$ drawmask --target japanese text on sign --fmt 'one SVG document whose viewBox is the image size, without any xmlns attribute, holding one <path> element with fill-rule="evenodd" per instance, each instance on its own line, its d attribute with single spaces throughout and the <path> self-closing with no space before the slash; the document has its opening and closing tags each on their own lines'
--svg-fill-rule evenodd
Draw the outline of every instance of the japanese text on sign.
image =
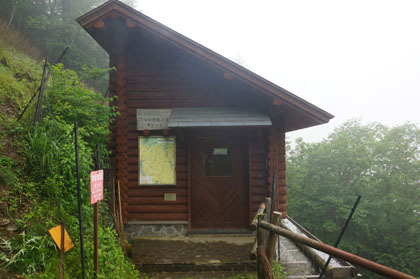
<svg viewBox="0 0 420 279">
<path fill-rule="evenodd" d="M 97 170 L 99 171 L 94 171 L 90 173 L 91 195 L 91 204 L 94 204 L 99 201 L 103 199 L 103 170 Z"/>
<path fill-rule="evenodd" d="M 168 128 L 169 120 L 171 113 L 172 109 L 137 109 L 137 130 L 160 130 Z"/>
</svg>

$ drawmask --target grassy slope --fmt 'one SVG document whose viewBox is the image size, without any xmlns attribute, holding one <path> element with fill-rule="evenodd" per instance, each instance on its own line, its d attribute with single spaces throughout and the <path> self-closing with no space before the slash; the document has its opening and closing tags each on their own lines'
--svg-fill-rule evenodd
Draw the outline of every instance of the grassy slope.
<svg viewBox="0 0 420 279">
<path fill-rule="evenodd" d="M 22 153 L 21 137 L 16 129 L 16 124 L 18 115 L 35 91 L 39 83 L 42 70 L 39 63 L 16 49 L 13 44 L 21 46 L 29 45 L 19 34 L 7 29 L 4 24 L 0 24 L 0 225 L 0 237 L 6 239 L 15 235 L 18 231 L 10 232 L 8 229 L 16 228 L 14 221 L 18 217 L 28 211 L 28 203 L 21 203 L 17 200 L 21 198 L 13 195 L 13 186 L 19 179 L 16 175 L 16 170 L 23 168 L 24 160 Z M 4 274 L 7 272 L 0 267 L 0 273 Z M 18 201 L 11 207 L 10 201 Z"/>
<path fill-rule="evenodd" d="M 4 196 L 13 185 L 16 179 L 11 171 L 22 167 L 24 162 L 21 151 L 21 136 L 16 129 L 17 118 L 24 107 L 28 102 L 39 85 L 42 71 L 40 63 L 26 55 L 16 50 L 15 47 L 7 43 L 6 37 L 8 33 L 3 31 L 4 26 L 0 26 L 0 193 L 2 193 L 3 199 L 8 198 Z M 30 108 L 25 116 L 26 117 L 32 112 Z M 25 40 L 15 40 L 15 43 L 20 43 Z"/>
<path fill-rule="evenodd" d="M 25 148 L 28 148 L 27 135 L 29 131 L 27 127 L 31 127 L 36 99 L 32 101 L 31 105 L 21 120 L 17 123 L 17 118 L 36 90 L 39 86 L 42 73 L 42 63 L 30 57 L 24 53 L 36 53 L 24 38 L 0 22 L 0 278 L 35 278 L 25 275 L 31 264 L 30 260 L 43 257 L 51 265 L 58 266 L 59 254 L 55 252 L 55 248 L 46 244 L 43 239 L 51 243 L 47 232 L 37 236 L 35 232 L 27 232 L 28 227 L 25 220 L 34 220 L 40 215 L 52 219 L 56 209 L 48 207 L 48 201 L 42 196 L 34 185 L 40 184 L 28 172 Z M 121 270 L 127 273 L 131 273 L 135 278 L 137 273 L 133 271 L 130 262 L 125 260 L 111 227 L 103 227 L 99 238 L 106 239 L 105 246 L 101 247 L 102 258 L 108 255 L 114 255 L 110 261 L 114 262 L 117 274 Z M 23 255 L 17 265 L 28 266 L 25 271 L 5 267 L 12 256 L 7 245 L 16 245 L 25 252 L 27 256 Z M 79 265 L 76 249 L 73 249 L 70 254 L 66 256 L 66 265 L 68 269 Z M 47 268 L 49 272 L 38 274 L 44 278 L 55 278 L 55 268 Z M 36 247 L 32 247 L 28 241 L 37 240 Z M 43 247 L 37 251 L 40 241 L 44 243 Z M 41 218 L 37 224 L 45 222 Z M 99 278 L 104 278 L 101 273 Z M 45 255 L 40 251 L 46 251 Z M 133 278 L 126 275 L 125 278 Z"/>
</svg>

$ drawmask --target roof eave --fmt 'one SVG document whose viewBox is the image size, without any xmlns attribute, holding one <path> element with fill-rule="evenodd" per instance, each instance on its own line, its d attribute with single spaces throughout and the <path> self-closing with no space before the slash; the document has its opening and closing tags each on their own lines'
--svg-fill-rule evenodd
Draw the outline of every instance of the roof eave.
<svg viewBox="0 0 420 279">
<path fill-rule="evenodd" d="M 121 2 L 117 0 L 110 0 L 92 10 L 76 19 L 81 26 L 87 30 L 89 25 L 105 15 L 109 12 L 115 10 L 150 31 L 159 36 L 205 60 L 210 63 L 235 74 L 240 78 L 252 84 L 256 87 L 269 94 L 270 96 L 278 98 L 283 102 L 302 111 L 313 119 L 319 124 L 327 123 L 335 116 L 308 102 L 292 93 L 254 73 L 238 64 L 207 48 L 162 24 Z"/>
</svg>

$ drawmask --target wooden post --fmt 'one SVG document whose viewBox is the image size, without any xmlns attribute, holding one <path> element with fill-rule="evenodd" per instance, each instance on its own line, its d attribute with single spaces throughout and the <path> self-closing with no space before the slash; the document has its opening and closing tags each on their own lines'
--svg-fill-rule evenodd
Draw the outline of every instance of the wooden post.
<svg viewBox="0 0 420 279">
<path fill-rule="evenodd" d="M 273 260 L 274 256 L 275 249 L 278 237 L 273 231 L 269 231 L 269 233 L 266 248 L 266 253 L 269 263 L 271 264 Z M 282 217 L 282 213 L 278 212 L 279 211 L 274 211 L 273 213 L 272 220 L 272 224 L 276 226 L 279 226 Z"/>
<path fill-rule="evenodd" d="M 272 272 L 271 265 L 264 250 L 264 247 L 260 246 L 259 248 L 258 246 L 258 258 L 260 263 L 261 271 L 261 277 L 259 278 L 268 279 L 274 279 Z"/>
<path fill-rule="evenodd" d="M 267 218 L 266 217 L 266 221 L 271 223 L 271 219 L 272 205 L 272 201 L 270 197 L 266 197 L 265 200 L 265 204 L 266 210 L 265 210 Z"/>
<path fill-rule="evenodd" d="M 260 232 L 262 239 L 262 246 L 264 247 L 264 251 L 267 244 L 268 232 L 268 231 L 265 230 L 261 228 L 260 227 L 261 233 Z M 264 221 L 267 222 L 267 214 L 264 214 L 260 220 L 260 221 Z"/>
<path fill-rule="evenodd" d="M 265 200 L 265 214 L 263 218 L 263 220 L 269 223 L 271 222 L 271 209 L 272 201 L 270 197 L 266 197 Z M 268 231 L 264 230 L 262 231 L 263 239 L 263 245 L 266 249 L 267 245 L 268 235 Z"/>
<path fill-rule="evenodd" d="M 98 274 L 98 265 L 99 267 L 98 258 L 98 217 L 99 201 L 97 201 L 94 205 L 94 278 L 96 279 Z"/>
<path fill-rule="evenodd" d="M 121 196 L 120 186 L 120 182 L 118 179 L 117 181 L 118 197 L 119 201 L 118 199 L 119 203 L 118 201 L 119 207 L 119 225 L 120 225 L 119 229 L 121 230 L 122 224 L 123 224 L 122 215 Z"/>
<path fill-rule="evenodd" d="M 61 268 L 61 279 L 62 279 L 66 278 L 64 276 L 65 258 L 65 249 L 64 245 L 65 241 L 65 227 L 64 223 L 61 223 L 61 250 L 60 248 L 61 254 L 61 265 L 60 270 Z"/>
<path fill-rule="evenodd" d="M 257 250 L 258 252 L 258 248 L 262 246 L 263 242 L 262 230 L 259 226 L 260 223 L 262 218 L 262 215 L 257 215 Z M 262 278 L 262 268 L 260 256 L 257 252 L 257 278 L 260 279 Z"/>
</svg>

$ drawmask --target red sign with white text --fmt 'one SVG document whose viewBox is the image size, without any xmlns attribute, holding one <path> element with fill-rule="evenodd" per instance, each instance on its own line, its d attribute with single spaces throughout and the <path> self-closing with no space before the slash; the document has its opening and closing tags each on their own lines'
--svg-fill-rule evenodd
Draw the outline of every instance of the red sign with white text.
<svg viewBox="0 0 420 279">
<path fill-rule="evenodd" d="M 99 201 L 103 199 L 103 170 L 99 170 L 97 171 L 92 171 L 90 174 L 91 195 L 91 204 L 94 204 Z"/>
</svg>

